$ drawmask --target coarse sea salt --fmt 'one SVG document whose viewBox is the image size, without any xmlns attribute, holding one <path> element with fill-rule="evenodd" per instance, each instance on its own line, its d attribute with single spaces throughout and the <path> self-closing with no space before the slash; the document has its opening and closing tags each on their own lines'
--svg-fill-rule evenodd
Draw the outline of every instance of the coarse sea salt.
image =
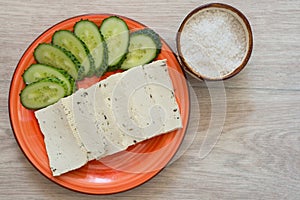
<svg viewBox="0 0 300 200">
<path fill-rule="evenodd" d="M 182 30 L 180 38 L 181 42 L 181 48 L 182 54 L 189 66 L 193 68 L 196 73 L 200 74 L 204 77 L 211 78 L 218 78 L 226 76 L 235 70 L 242 62 L 246 54 L 247 44 L 247 38 L 245 30 L 240 22 L 229 12 L 219 9 L 207 9 L 197 13 L 189 19 Z"/>
</svg>

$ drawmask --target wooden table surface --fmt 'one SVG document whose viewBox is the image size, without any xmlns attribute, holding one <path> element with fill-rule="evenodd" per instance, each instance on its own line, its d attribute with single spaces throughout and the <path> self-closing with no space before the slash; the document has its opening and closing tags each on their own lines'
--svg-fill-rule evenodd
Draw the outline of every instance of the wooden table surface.
<svg viewBox="0 0 300 200">
<path fill-rule="evenodd" d="M 175 35 L 182 20 L 192 9 L 208 2 L 193 0 L 184 1 L 174 0 L 144 0 L 60 1 L 56 0 L 46 1 L 1 0 L 0 25 L 0 88 L 0 199 L 142 199 L 300 199 L 300 193 L 300 4 L 300 0 L 269 0 L 223 1 L 241 10 L 248 18 L 252 26 L 254 37 L 253 54 L 246 68 L 234 78 L 219 83 L 206 83 L 187 76 L 191 89 L 191 106 L 192 110 L 189 127 L 186 137 L 179 155 L 175 160 L 151 180 L 132 190 L 108 196 L 82 194 L 63 188 L 44 177 L 30 164 L 20 149 L 14 137 L 10 124 L 8 109 L 8 97 L 10 82 L 19 59 L 30 43 L 45 30 L 62 20 L 73 16 L 90 13 L 112 13 L 126 16 L 141 22 L 155 30 L 176 50 Z M 216 140 L 213 150 L 208 151 L 210 147 Z"/>
</svg>

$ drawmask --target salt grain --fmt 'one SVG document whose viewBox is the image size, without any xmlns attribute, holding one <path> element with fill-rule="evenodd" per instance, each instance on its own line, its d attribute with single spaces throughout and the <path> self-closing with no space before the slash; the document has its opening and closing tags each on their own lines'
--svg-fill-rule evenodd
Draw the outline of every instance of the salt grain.
<svg viewBox="0 0 300 200">
<path fill-rule="evenodd" d="M 228 75 L 240 65 L 246 53 L 247 44 L 246 39 L 246 33 L 242 25 L 231 13 L 218 9 L 209 9 L 197 13 L 187 21 L 181 33 L 180 41 L 182 54 L 188 64 L 198 73 L 206 77 L 213 78 L 219 78 Z"/>
</svg>

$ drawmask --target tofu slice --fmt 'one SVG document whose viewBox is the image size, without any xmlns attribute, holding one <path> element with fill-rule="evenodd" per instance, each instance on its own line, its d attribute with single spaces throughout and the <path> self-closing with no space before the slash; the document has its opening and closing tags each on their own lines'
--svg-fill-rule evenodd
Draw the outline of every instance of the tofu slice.
<svg viewBox="0 0 300 200">
<path fill-rule="evenodd" d="M 94 104 L 95 111 L 95 115 L 99 132 L 103 135 L 106 145 L 106 151 L 105 155 L 110 155 L 115 153 L 126 149 L 127 147 L 132 145 L 143 140 L 144 138 L 133 137 L 126 134 L 120 130 L 116 124 L 116 120 L 112 112 L 112 93 L 116 83 L 120 80 L 124 73 L 120 73 L 111 76 L 97 84 L 94 95 L 94 99 L 95 105 Z"/>
<path fill-rule="evenodd" d="M 168 72 L 168 68 L 165 60 L 160 60 L 150 64 L 133 68 L 126 72 L 116 85 L 112 94 L 112 110 L 118 127 L 129 136 L 147 139 L 182 127 L 180 112 L 175 98 L 173 86 Z"/>
<path fill-rule="evenodd" d="M 70 96 L 63 98 L 59 101 L 56 103 L 60 103 L 62 106 L 66 117 L 73 134 L 76 139 L 77 143 L 80 147 L 82 150 L 82 151 L 86 152 L 87 155 L 87 149 L 86 149 L 81 139 L 77 128 L 75 122 L 74 118 L 74 114 L 72 106 L 73 99 L 73 95 L 70 95 Z"/>
<path fill-rule="evenodd" d="M 69 171 L 77 169 L 85 165 L 88 161 L 87 155 L 78 144 L 77 140 L 74 135 L 72 130 L 69 125 L 69 121 L 68 121 L 64 111 L 63 105 L 61 103 L 57 103 L 37 111 L 36 110 L 35 115 L 38 121 L 41 131 L 43 134 L 50 165 L 50 168 L 54 176 L 58 176 Z"/>
<path fill-rule="evenodd" d="M 87 151 L 89 160 L 97 159 L 101 157 L 105 152 L 104 148 L 105 144 L 103 134 L 99 133 L 99 130 L 97 129 L 96 120 L 94 116 L 94 91 L 96 86 L 92 86 L 87 89 L 81 89 L 76 92 L 73 96 L 72 106 L 73 114 L 75 125 L 79 134 L 79 136 Z"/>
<path fill-rule="evenodd" d="M 160 132 L 169 132 L 182 127 L 182 122 L 180 114 L 180 109 L 176 101 L 176 99 L 173 86 L 172 81 L 169 74 L 169 69 L 167 66 L 166 60 L 160 60 L 151 63 L 144 68 L 145 79 L 147 80 L 148 84 L 148 89 L 149 95 L 153 100 L 155 105 L 160 105 L 164 110 L 166 115 L 164 120 L 165 122 Z"/>
<path fill-rule="evenodd" d="M 98 133 L 94 115 L 94 106 L 93 102 L 94 98 L 93 98 L 95 86 L 92 86 L 87 89 L 80 89 L 72 95 L 62 99 L 61 100 L 65 108 L 65 113 L 66 115 L 73 133 L 77 140 L 79 145 L 84 148 L 87 152 L 88 160 L 92 160 L 97 159 L 104 154 L 104 141 L 102 135 Z"/>
</svg>

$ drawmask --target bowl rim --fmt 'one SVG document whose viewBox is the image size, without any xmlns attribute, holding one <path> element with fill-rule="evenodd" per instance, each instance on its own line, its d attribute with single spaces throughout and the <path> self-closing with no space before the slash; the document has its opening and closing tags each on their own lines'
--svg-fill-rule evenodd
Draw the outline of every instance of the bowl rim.
<svg viewBox="0 0 300 200">
<path fill-rule="evenodd" d="M 225 80 L 230 78 L 238 74 L 243 69 L 244 69 L 250 58 L 252 53 L 253 47 L 253 35 L 251 26 L 248 20 L 244 14 L 241 11 L 234 7 L 228 4 L 220 3 L 208 3 L 197 7 L 187 14 L 187 15 L 181 23 L 176 36 L 176 44 L 178 56 L 181 63 L 181 64 L 185 70 L 187 72 L 194 77 L 202 80 L 215 81 Z M 233 13 L 239 17 L 238 22 L 243 23 L 242 26 L 243 26 L 248 37 L 246 52 L 246 53 L 242 61 L 239 66 L 238 66 L 231 72 L 223 76 L 217 77 L 211 77 L 205 76 L 195 71 L 193 67 L 191 67 L 185 59 L 181 50 L 181 44 L 180 39 L 182 31 L 189 19 L 190 19 L 197 13 L 210 8 L 218 8 L 223 10 L 227 10 L 231 13 Z"/>
</svg>

